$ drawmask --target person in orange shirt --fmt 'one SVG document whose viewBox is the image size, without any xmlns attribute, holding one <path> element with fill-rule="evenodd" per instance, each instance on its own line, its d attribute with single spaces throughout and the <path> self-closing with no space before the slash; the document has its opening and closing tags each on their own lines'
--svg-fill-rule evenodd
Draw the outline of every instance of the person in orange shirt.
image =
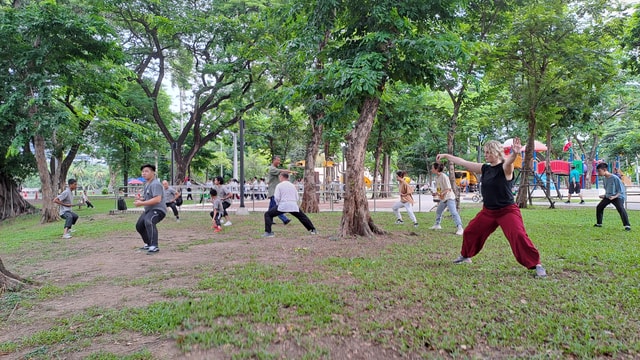
<svg viewBox="0 0 640 360">
<path fill-rule="evenodd" d="M 404 222 L 400 213 L 399 209 L 403 207 L 406 209 L 409 216 L 413 222 L 415 228 L 418 226 L 417 220 L 412 208 L 414 201 L 412 196 L 413 188 L 405 181 L 406 171 L 400 170 L 396 172 L 399 185 L 400 200 L 393 205 L 392 209 L 397 219 L 395 223 L 398 224 L 403 224 Z"/>
</svg>

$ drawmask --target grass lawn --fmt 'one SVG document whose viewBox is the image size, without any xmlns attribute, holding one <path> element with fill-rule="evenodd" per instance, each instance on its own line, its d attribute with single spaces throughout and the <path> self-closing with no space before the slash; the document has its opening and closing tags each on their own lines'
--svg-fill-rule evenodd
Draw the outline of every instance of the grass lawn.
<svg viewBox="0 0 640 360">
<path fill-rule="evenodd" d="M 0 256 L 9 270 L 38 283 L 19 292 L 2 294 L 0 301 L 0 357 L 10 359 L 176 359 L 328 359 L 451 358 L 494 359 L 538 358 L 543 359 L 640 358 L 640 242 L 638 232 L 640 212 L 629 212 L 633 232 L 624 232 L 616 210 L 606 210 L 603 228 L 594 228 L 595 212 L 594 206 L 551 209 L 540 207 L 522 210 L 527 231 L 540 252 L 549 277 L 540 280 L 516 262 L 500 230 L 493 234 L 472 264 L 453 265 L 450 261 L 459 255 L 461 241 L 450 218 L 443 220 L 443 231 L 430 231 L 436 213 L 417 213 L 420 228 L 395 224 L 391 212 L 372 213 L 374 221 L 389 233 L 372 239 L 343 239 L 336 237 L 341 213 L 308 214 L 320 232 L 318 236 L 309 235 L 299 223 L 273 226 L 277 237 L 262 240 L 262 213 L 231 217 L 234 223 L 219 234 L 212 234 L 208 212 L 185 212 L 178 224 L 170 215 L 159 225 L 161 253 L 149 257 L 134 250 L 142 244 L 134 228 L 137 214 L 106 215 L 114 207 L 113 200 L 96 199 L 96 209 L 79 209 L 80 220 L 72 240 L 62 241 L 62 222 L 41 225 L 35 215 L 0 223 Z M 463 204 L 461 215 L 465 225 L 479 209 L 476 204 Z"/>
</svg>

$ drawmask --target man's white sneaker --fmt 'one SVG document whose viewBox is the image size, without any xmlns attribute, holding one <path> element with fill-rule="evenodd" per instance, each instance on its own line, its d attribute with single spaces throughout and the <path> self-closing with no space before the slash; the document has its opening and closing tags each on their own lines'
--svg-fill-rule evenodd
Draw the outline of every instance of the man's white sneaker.
<svg viewBox="0 0 640 360">
<path fill-rule="evenodd" d="M 439 230 L 441 229 L 441 225 L 437 224 L 433 226 L 429 229 L 435 230 Z"/>
<path fill-rule="evenodd" d="M 228 221 L 224 223 L 223 226 L 231 226 L 232 224 L 232 222 Z"/>
<path fill-rule="evenodd" d="M 464 230 L 461 226 L 457 228 L 456 235 L 463 235 Z"/>
<path fill-rule="evenodd" d="M 73 238 L 71 237 L 73 236 L 69 233 L 67 233 L 63 235 L 62 238 L 67 239 Z"/>
</svg>

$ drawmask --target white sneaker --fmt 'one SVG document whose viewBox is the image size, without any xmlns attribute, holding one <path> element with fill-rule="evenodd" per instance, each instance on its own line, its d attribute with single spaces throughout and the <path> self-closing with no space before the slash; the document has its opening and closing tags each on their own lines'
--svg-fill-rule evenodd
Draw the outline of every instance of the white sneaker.
<svg viewBox="0 0 640 360">
<path fill-rule="evenodd" d="M 541 264 L 537 264 L 535 268 L 537 278 L 538 277 L 546 277 L 547 275 L 546 271 L 542 265 Z"/>
<path fill-rule="evenodd" d="M 433 226 L 429 229 L 435 230 L 439 230 L 441 229 L 441 225 L 437 224 Z"/>
<path fill-rule="evenodd" d="M 464 230 L 463 227 L 460 226 L 457 228 L 456 235 L 463 235 Z"/>
<path fill-rule="evenodd" d="M 67 239 L 73 238 L 71 237 L 73 236 L 69 233 L 65 233 L 67 234 L 63 234 L 62 238 Z"/>
<path fill-rule="evenodd" d="M 466 258 L 461 255 L 452 262 L 455 264 L 459 264 L 472 263 L 472 262 L 471 258 Z"/>
<path fill-rule="evenodd" d="M 232 224 L 232 222 L 228 221 L 224 223 L 223 226 L 231 226 Z"/>
</svg>

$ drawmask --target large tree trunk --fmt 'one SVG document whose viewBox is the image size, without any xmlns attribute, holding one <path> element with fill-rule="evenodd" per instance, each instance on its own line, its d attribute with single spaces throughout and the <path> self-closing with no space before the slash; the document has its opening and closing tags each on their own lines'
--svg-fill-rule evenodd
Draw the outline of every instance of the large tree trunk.
<svg viewBox="0 0 640 360">
<path fill-rule="evenodd" d="M 346 151 L 346 161 L 347 165 L 346 172 L 345 191 L 343 213 L 341 223 L 340 236 L 344 237 L 357 236 L 363 236 L 370 237 L 376 234 L 384 234 L 383 230 L 374 224 L 369 212 L 365 189 L 364 178 L 364 159 L 368 140 L 379 105 L 379 98 L 370 97 L 364 100 L 359 118 L 353 130 L 348 133 L 346 137 L 347 150 Z"/>
<path fill-rule="evenodd" d="M 311 135 L 311 140 L 308 144 L 307 143 L 303 183 L 304 183 L 304 187 L 301 205 L 302 211 L 308 213 L 319 213 L 319 200 L 317 194 L 318 187 L 316 182 L 315 167 L 315 163 L 318 153 L 322 135 L 323 127 L 319 123 L 324 114 L 316 116 L 311 116 L 310 120 L 312 136 Z"/>
<path fill-rule="evenodd" d="M 10 272 L 5 268 L 1 258 L 0 259 L 0 296 L 5 291 L 15 291 L 19 290 L 27 284 L 31 284 L 32 282 Z"/>
<path fill-rule="evenodd" d="M 25 214 L 30 214 L 34 213 L 38 210 L 24 199 L 18 190 L 17 184 L 9 177 L 4 174 L 0 174 L 0 221 L 9 218 L 13 218 Z"/>
<path fill-rule="evenodd" d="M 39 176 L 41 181 L 42 197 L 42 214 L 41 223 L 53 222 L 59 220 L 59 210 L 57 205 L 53 202 L 53 198 L 58 195 L 53 191 L 53 183 L 58 183 L 57 178 L 59 173 L 54 173 L 55 180 L 52 181 L 46 160 L 45 149 L 45 139 L 40 135 L 35 135 L 33 141 L 35 151 L 35 155 Z"/>
</svg>

